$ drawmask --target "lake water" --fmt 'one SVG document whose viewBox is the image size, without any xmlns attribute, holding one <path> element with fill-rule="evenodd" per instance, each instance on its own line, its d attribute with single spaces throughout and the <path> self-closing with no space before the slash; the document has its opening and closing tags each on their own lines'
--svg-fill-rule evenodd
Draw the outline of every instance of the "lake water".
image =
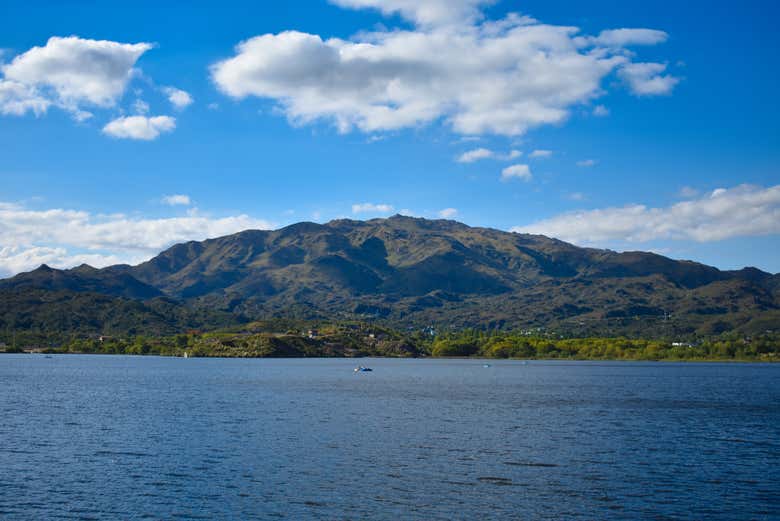
<svg viewBox="0 0 780 521">
<path fill-rule="evenodd" d="M 0 520 L 54 519 L 454 519 L 688 519 L 697 520 L 780 519 L 780 365 L 490 361 L 487 368 L 478 360 L 358 360 L 375 371 L 354 374 L 355 361 L 339 359 L 277 360 L 176 359 L 151 357 L 0 355 Z"/>
</svg>

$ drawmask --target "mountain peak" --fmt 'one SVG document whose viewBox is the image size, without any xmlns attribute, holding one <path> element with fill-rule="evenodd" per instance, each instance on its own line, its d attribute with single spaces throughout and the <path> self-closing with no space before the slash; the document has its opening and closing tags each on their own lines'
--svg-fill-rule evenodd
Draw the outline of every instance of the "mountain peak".
<svg viewBox="0 0 780 521">
<path fill-rule="evenodd" d="M 86 263 L 83 263 L 78 266 L 74 268 L 71 269 L 71 271 L 80 272 L 85 272 L 89 273 L 98 271 L 98 269 Z"/>
</svg>

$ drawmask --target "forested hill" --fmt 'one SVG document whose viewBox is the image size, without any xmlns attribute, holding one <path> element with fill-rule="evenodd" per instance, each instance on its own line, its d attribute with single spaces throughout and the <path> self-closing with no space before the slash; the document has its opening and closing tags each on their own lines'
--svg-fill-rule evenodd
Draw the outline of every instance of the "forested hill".
<svg viewBox="0 0 780 521">
<path fill-rule="evenodd" d="M 273 231 L 250 230 L 219 238 L 175 245 L 144 264 L 96 269 L 86 266 L 69 270 L 39 269 L 0 281 L 0 329 L 67 331 L 89 334 L 153 331 L 168 333 L 186 329 L 217 327 L 259 318 L 286 317 L 301 319 L 374 321 L 402 328 L 436 327 L 455 330 L 467 327 L 513 329 L 542 328 L 568 334 L 661 336 L 714 335 L 729 331 L 758 332 L 780 329 L 780 277 L 752 268 L 728 272 L 690 261 L 677 261 L 653 253 L 612 251 L 579 247 L 547 237 L 471 227 L 457 222 L 398 216 L 367 221 L 337 220 L 324 224 L 300 223 Z"/>
</svg>

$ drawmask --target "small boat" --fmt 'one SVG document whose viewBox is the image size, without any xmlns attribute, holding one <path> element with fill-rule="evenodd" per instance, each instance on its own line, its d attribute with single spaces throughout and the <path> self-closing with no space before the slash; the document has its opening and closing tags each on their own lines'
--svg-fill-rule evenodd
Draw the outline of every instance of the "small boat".
<svg viewBox="0 0 780 521">
<path fill-rule="evenodd" d="M 362 366 L 359 366 L 354 369 L 354 372 L 371 372 L 374 371 L 370 368 Z"/>
<path fill-rule="evenodd" d="M 489 364 L 483 364 L 483 368 L 489 368 L 492 366 Z"/>
<path fill-rule="evenodd" d="M 45 357 L 43 358 L 49 359 L 54 358 L 50 355 L 45 355 Z"/>
<path fill-rule="evenodd" d="M 189 358 L 189 356 L 187 352 L 185 351 L 183 354 L 183 358 Z"/>
</svg>

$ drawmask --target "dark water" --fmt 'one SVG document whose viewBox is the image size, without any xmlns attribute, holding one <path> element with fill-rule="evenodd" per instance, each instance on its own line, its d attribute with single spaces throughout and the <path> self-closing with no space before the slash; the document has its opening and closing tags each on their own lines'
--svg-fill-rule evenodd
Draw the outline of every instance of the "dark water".
<svg viewBox="0 0 780 521">
<path fill-rule="evenodd" d="M 436 360 L 361 360 L 375 372 L 353 374 L 354 360 L 190 360 L 144 357 L 7 355 L 0 358 L 0 519 L 558 519 L 780 519 L 780 365 L 495 362 Z"/>
</svg>

